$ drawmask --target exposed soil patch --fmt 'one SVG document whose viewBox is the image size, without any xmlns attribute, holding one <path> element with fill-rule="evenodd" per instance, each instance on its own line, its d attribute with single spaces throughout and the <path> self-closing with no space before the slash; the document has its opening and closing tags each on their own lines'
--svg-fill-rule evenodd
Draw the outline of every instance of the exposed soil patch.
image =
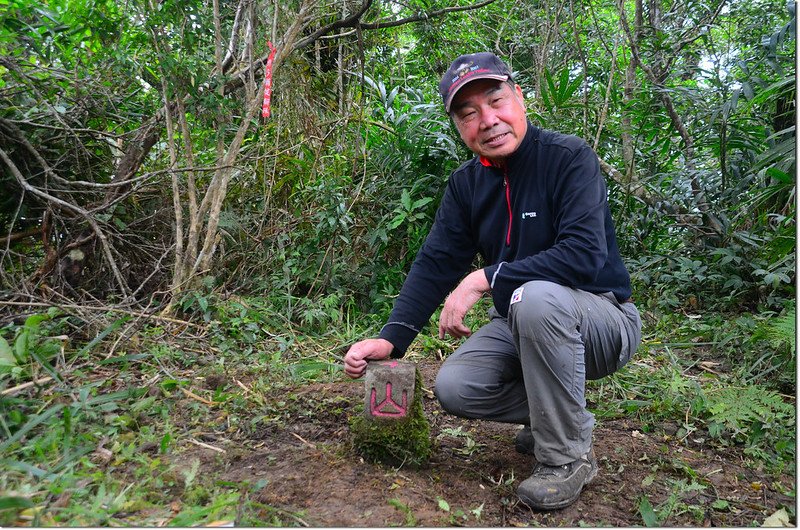
<svg viewBox="0 0 800 530">
<path fill-rule="evenodd" d="M 627 419 L 601 422 L 595 430 L 594 445 L 601 472 L 573 506 L 555 512 L 534 512 L 516 500 L 515 490 L 520 481 L 529 475 L 533 458 L 515 453 L 513 442 L 517 426 L 497 423 L 461 420 L 442 412 L 434 398 L 425 398 L 425 409 L 436 444 L 430 463 L 421 469 L 395 468 L 364 462 L 352 448 L 346 419 L 363 399 L 363 381 L 307 385 L 294 390 L 301 413 L 284 416 L 279 423 L 267 421 L 245 440 L 237 440 L 240 449 L 210 458 L 207 450 L 197 447 L 181 458 L 201 457 L 204 472 L 216 472 L 221 480 L 266 484 L 252 498 L 280 510 L 287 524 L 346 527 L 427 526 L 642 526 L 639 503 L 646 496 L 659 515 L 670 514 L 661 523 L 666 526 L 740 526 L 759 525 L 780 507 L 793 505 L 794 469 L 777 476 L 747 467 L 739 450 L 717 452 L 697 442 L 672 438 L 674 427 L 665 426 L 663 432 L 642 434 L 636 420 Z M 432 389 L 439 363 L 422 361 L 419 365 L 426 388 Z"/>
</svg>

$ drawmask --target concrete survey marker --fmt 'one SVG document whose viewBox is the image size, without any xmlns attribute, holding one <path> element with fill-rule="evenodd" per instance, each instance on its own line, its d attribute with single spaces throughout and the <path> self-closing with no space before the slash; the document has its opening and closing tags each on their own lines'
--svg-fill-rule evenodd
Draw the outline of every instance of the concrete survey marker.
<svg viewBox="0 0 800 530">
<path fill-rule="evenodd" d="M 424 413 L 422 391 L 423 385 L 421 376 L 414 363 L 400 360 L 369 361 L 365 375 L 365 387 L 364 412 L 350 416 L 349 423 L 355 449 L 368 461 L 396 466 L 423 466 L 432 452 L 429 423 Z"/>
<path fill-rule="evenodd" d="M 416 367 L 414 363 L 397 360 L 386 360 L 368 362 L 365 379 L 365 413 L 368 418 L 378 420 L 394 420 L 406 418 L 410 413 L 415 396 L 416 374 Z"/>
</svg>

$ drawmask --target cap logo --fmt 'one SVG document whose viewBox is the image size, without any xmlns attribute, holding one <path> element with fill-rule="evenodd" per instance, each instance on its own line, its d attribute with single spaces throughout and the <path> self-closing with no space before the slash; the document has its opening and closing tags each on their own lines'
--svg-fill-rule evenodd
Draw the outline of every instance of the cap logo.
<svg viewBox="0 0 800 530">
<path fill-rule="evenodd" d="M 469 63 L 463 63 L 458 67 L 456 76 L 452 78 L 451 83 L 456 82 L 460 78 L 462 78 L 472 71 L 478 69 L 478 66 L 474 66 L 474 61 Z"/>
<path fill-rule="evenodd" d="M 469 76 L 479 71 L 481 72 L 489 70 L 486 68 L 482 68 L 478 65 L 475 65 L 473 61 L 469 63 L 465 63 L 459 66 L 457 71 L 457 75 L 453 77 L 450 81 L 451 85 L 448 90 L 448 92 L 453 90 L 458 82 L 464 80 L 464 78 Z"/>
</svg>

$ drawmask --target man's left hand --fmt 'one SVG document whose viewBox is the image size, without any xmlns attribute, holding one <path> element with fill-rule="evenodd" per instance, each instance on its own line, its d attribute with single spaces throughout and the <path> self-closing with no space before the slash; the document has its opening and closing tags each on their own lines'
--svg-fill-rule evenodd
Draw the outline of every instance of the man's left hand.
<svg viewBox="0 0 800 530">
<path fill-rule="evenodd" d="M 440 316 L 439 329 L 439 338 L 443 339 L 447 333 L 456 338 L 467 337 L 471 335 L 471 331 L 464 323 L 464 318 L 466 314 L 482 296 L 486 292 L 490 291 L 490 286 L 485 276 L 483 269 L 479 269 L 465 277 L 446 299 Z"/>
</svg>

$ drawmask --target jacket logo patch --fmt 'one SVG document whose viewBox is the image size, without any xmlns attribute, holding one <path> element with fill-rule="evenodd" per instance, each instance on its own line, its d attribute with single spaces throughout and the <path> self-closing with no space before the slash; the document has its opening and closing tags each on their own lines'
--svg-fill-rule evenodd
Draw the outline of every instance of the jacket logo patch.
<svg viewBox="0 0 800 530">
<path fill-rule="evenodd" d="M 523 220 L 527 218 L 536 218 L 537 216 L 537 212 L 533 211 L 529 212 L 523 212 L 522 214 L 522 218 Z"/>
</svg>

